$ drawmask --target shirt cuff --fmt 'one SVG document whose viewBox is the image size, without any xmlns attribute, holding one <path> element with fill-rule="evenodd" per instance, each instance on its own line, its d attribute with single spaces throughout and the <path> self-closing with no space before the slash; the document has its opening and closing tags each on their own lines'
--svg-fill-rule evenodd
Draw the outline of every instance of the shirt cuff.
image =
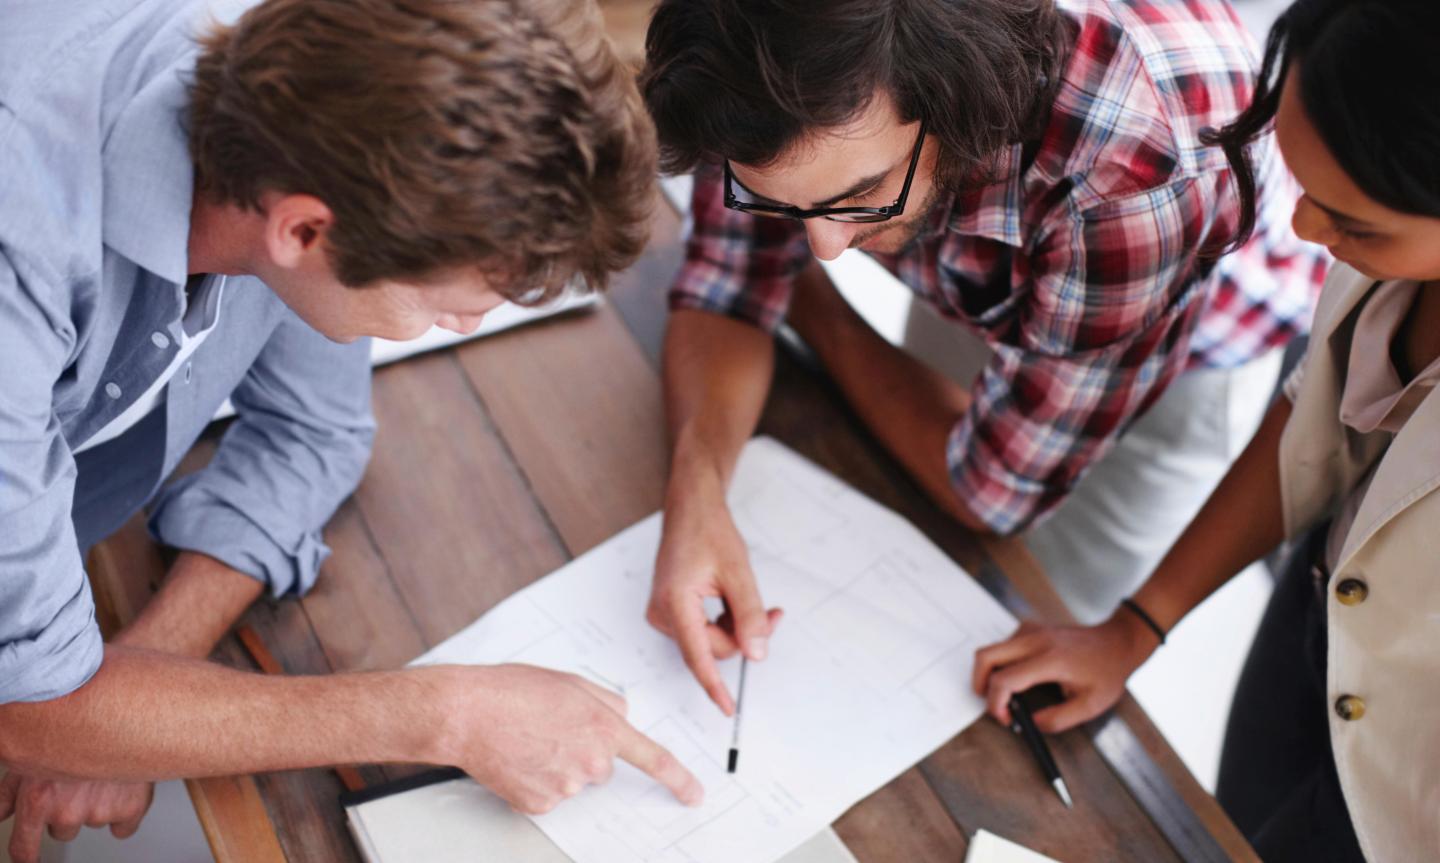
<svg viewBox="0 0 1440 863">
<path fill-rule="evenodd" d="M 100 667 L 103 657 L 103 641 L 96 622 L 93 598 L 82 573 L 82 586 L 42 631 L 30 637 L 0 642 L 0 703 L 46 701 L 72 693 L 87 683 Z"/>
<path fill-rule="evenodd" d="M 669 306 L 671 311 L 682 310 L 696 310 L 731 318 L 752 325 L 771 335 L 775 334 L 783 324 L 788 306 L 756 299 L 745 294 L 721 301 L 710 297 L 705 292 L 676 287 L 669 293 Z"/>
<path fill-rule="evenodd" d="M 317 531 L 304 531 L 295 536 L 284 538 L 275 537 L 231 504 L 198 484 L 203 471 L 177 481 L 161 493 L 148 522 L 151 535 L 164 545 L 205 554 L 267 585 L 275 598 L 289 594 L 304 595 L 315 583 L 321 565 L 330 553 Z"/>
<path fill-rule="evenodd" d="M 1019 476 L 977 451 L 973 443 L 972 427 L 968 417 L 956 424 L 947 440 L 947 461 L 952 485 L 961 505 L 997 535 L 1007 536 L 1024 529 L 1043 511 L 1058 502 L 1061 496 L 1055 494 L 1043 483 Z M 1045 501 L 1053 495 L 1053 500 L 1046 506 Z"/>
</svg>

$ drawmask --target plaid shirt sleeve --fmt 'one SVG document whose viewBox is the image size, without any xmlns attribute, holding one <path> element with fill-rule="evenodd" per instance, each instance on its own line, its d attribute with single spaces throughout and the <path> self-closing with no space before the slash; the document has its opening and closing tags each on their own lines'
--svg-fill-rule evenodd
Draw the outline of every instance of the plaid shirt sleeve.
<svg viewBox="0 0 1440 863">
<path fill-rule="evenodd" d="M 972 406 L 951 431 L 947 451 L 953 485 L 963 505 L 998 534 L 1014 533 L 1057 506 L 1093 462 L 1108 452 L 1124 428 L 1148 408 L 1187 364 L 1189 339 L 1203 308 L 1203 280 L 1194 278 L 1198 252 L 1215 228 L 1211 218 L 1226 181 L 1219 175 L 1202 175 L 1080 211 L 1061 205 L 1045 223 L 1035 245 L 1016 261 L 1016 288 L 1027 295 L 1011 337 L 994 345 L 996 353 L 977 381 Z"/>
<path fill-rule="evenodd" d="M 782 324 L 789 304 L 793 280 L 812 258 L 802 224 L 790 220 L 761 218 L 725 208 L 722 173 L 713 169 L 696 173 L 692 201 L 693 230 L 688 243 L 686 262 L 670 294 L 671 309 L 696 309 L 738 318 L 772 333 Z"/>
</svg>

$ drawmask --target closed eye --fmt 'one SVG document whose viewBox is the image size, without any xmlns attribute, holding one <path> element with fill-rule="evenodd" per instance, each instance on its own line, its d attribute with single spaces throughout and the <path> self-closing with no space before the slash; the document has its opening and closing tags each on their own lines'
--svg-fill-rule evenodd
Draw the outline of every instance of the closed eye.
<svg viewBox="0 0 1440 863">
<path fill-rule="evenodd" d="M 1380 235 L 1373 232 L 1358 230 L 1341 226 L 1337 226 L 1338 232 L 1343 236 L 1349 239 L 1357 241 L 1365 241 L 1374 239 Z"/>
<path fill-rule="evenodd" d="M 856 203 L 863 203 L 868 199 L 876 195 L 880 190 L 881 186 L 878 184 L 865 191 L 855 194 L 849 200 Z"/>
</svg>

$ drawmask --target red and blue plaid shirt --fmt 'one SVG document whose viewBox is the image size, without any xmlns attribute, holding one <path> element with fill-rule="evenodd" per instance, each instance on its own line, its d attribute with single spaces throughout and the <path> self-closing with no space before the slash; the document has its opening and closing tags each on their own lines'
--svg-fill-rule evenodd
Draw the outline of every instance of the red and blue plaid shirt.
<svg viewBox="0 0 1440 863">
<path fill-rule="evenodd" d="M 1073 51 L 1045 131 L 1029 160 L 1019 144 L 1003 155 L 994 182 L 957 194 L 904 253 L 875 257 L 922 298 L 983 337 L 995 353 L 973 385 L 973 403 L 949 435 L 947 456 L 955 492 L 970 511 L 998 533 L 1014 532 L 1055 507 L 1180 372 L 1193 367 L 1235 367 L 1305 332 L 1328 261 L 1321 250 L 1298 241 L 1288 225 L 1295 192 L 1269 138 L 1255 150 L 1261 190 L 1259 225 L 1251 242 L 1216 263 L 1202 253 L 1232 236 L 1240 210 L 1233 175 L 1221 150 L 1199 143 L 1201 129 L 1221 126 L 1237 116 L 1253 90 L 1254 46 L 1225 0 L 1058 0 L 1075 27 Z M 783 322 L 794 277 L 812 260 L 802 224 L 755 217 L 725 208 L 718 171 L 703 171 L 696 179 L 687 262 L 671 294 L 671 308 L 700 309 L 741 318 L 772 331 Z"/>
</svg>

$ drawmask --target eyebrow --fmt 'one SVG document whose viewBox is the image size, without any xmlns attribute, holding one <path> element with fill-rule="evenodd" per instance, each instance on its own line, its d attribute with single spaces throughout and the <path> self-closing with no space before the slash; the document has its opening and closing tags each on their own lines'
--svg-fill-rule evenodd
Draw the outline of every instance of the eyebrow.
<svg viewBox="0 0 1440 863">
<path fill-rule="evenodd" d="M 876 186 L 881 182 L 894 170 L 894 165 L 885 171 L 863 178 L 840 194 L 816 203 L 812 208 L 802 208 L 796 207 L 796 209 L 823 209 L 828 208 L 839 202 L 868 191 Z M 732 173 L 731 180 L 755 198 L 757 203 L 762 203 L 780 206 L 795 206 L 768 197 L 751 189 Z"/>
</svg>

